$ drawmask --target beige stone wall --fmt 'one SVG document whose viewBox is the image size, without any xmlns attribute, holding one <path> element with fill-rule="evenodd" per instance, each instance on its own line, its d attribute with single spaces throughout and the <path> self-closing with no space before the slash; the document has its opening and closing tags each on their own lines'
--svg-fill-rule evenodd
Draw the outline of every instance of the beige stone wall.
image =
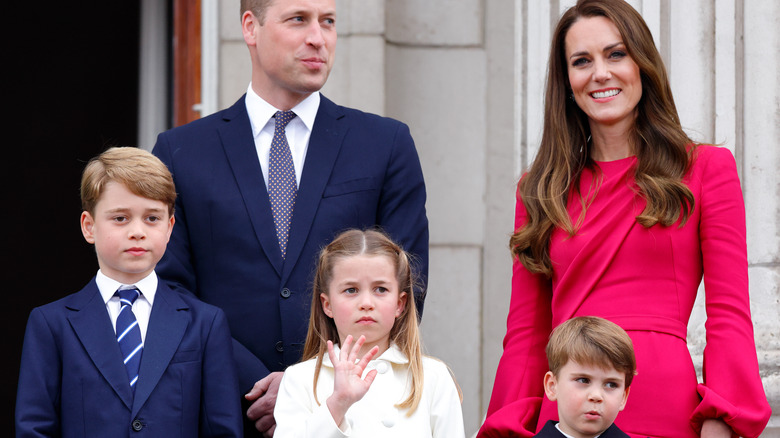
<svg viewBox="0 0 780 438">
<path fill-rule="evenodd" d="M 506 243 L 512 230 L 515 182 L 535 153 L 541 129 L 544 80 L 551 25 L 574 0 L 532 1 L 508 0 L 337 0 L 339 37 L 336 65 L 323 93 L 338 103 L 400 119 L 409 124 L 419 150 L 428 189 L 428 211 L 431 227 L 431 270 L 423 333 L 427 351 L 450 364 L 464 392 L 464 416 L 468 435 L 476 432 L 486 409 L 501 348 L 510 293 L 511 262 Z M 635 0 L 631 2 L 644 16 L 666 61 L 683 125 L 695 139 L 724 143 L 737 158 L 748 214 L 748 247 L 752 310 L 761 372 L 774 412 L 780 411 L 780 158 L 777 145 L 780 134 L 780 31 L 780 6 L 774 1 L 747 0 Z M 238 0 L 219 1 L 218 100 L 221 109 L 231 104 L 245 91 L 250 75 L 247 51 L 239 31 Z M 701 362 L 706 314 L 699 302 L 689 325 L 689 346 L 696 361 Z M 780 419 L 775 415 L 765 436 L 780 436 Z"/>
</svg>

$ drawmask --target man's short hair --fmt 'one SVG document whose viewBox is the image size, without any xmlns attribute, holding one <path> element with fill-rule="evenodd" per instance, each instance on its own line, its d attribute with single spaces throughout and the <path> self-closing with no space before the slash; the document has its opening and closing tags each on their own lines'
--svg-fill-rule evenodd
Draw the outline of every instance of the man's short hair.
<svg viewBox="0 0 780 438">
<path fill-rule="evenodd" d="M 600 317 L 587 316 L 573 318 L 561 324 L 553 330 L 546 348 L 546 353 L 550 370 L 556 377 L 561 369 L 570 361 L 574 361 L 582 365 L 596 366 L 604 368 L 612 367 L 618 371 L 625 373 L 625 386 L 629 387 L 636 372 L 636 361 L 632 341 L 626 332 L 616 324 Z"/>
<path fill-rule="evenodd" d="M 251 11 L 258 20 L 261 25 L 264 23 L 265 19 L 266 12 L 274 0 L 240 0 L 240 12 L 242 18 L 246 11 Z"/>
<path fill-rule="evenodd" d="M 81 193 L 82 209 L 94 215 L 94 209 L 108 182 L 114 181 L 123 185 L 134 194 L 145 198 L 163 202 L 168 208 L 169 217 L 173 215 L 176 196 L 176 192 L 172 176 L 165 164 L 149 152 L 144 150 L 132 147 L 114 147 L 91 159 L 83 171 L 81 182 Z"/>
</svg>

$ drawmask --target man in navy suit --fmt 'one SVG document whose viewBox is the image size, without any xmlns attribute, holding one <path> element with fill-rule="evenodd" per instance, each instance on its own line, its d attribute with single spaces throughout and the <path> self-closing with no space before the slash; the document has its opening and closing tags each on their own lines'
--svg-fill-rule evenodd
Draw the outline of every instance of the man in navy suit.
<svg viewBox="0 0 780 438">
<path fill-rule="evenodd" d="M 234 437 L 242 435 L 242 416 L 235 365 L 229 359 L 232 351 L 227 321 L 220 309 L 174 291 L 158 280 L 154 268 L 164 252 L 174 224 L 173 210 L 176 193 L 170 173 L 164 164 L 148 152 L 135 148 L 112 148 L 91 161 L 86 168 L 82 180 L 82 204 L 81 229 L 86 240 L 94 245 L 100 268 L 97 274 L 81 291 L 31 311 L 24 341 L 15 415 L 16 438 L 39 437 L 123 437 L 138 436 L 161 437 Z M 131 297 L 117 296 L 127 292 Z"/>
<path fill-rule="evenodd" d="M 416 257 L 422 286 L 414 295 L 422 313 L 428 262 L 428 225 L 425 209 L 426 194 L 420 163 L 408 127 L 398 121 L 336 105 L 319 93 L 333 65 L 336 37 L 335 0 L 242 0 L 242 30 L 252 61 L 252 80 L 245 95 L 229 109 L 159 135 L 154 152 L 171 168 L 179 193 L 176 214 L 177 226 L 159 270 L 164 279 L 225 310 L 232 333 L 241 389 L 249 391 L 247 415 L 257 430 L 270 437 L 274 431 L 273 409 L 282 370 L 300 359 L 308 322 L 312 277 L 319 249 L 346 228 L 381 227 Z M 286 242 L 279 238 L 268 187 L 275 130 L 277 112 L 290 110 L 295 114 L 283 130 L 292 160 L 297 187 Z"/>
</svg>

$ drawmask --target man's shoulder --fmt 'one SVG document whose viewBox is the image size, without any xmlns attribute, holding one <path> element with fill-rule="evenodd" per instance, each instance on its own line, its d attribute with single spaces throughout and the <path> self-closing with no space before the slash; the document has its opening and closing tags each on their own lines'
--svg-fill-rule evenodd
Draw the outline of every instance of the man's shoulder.
<svg viewBox="0 0 780 438">
<path fill-rule="evenodd" d="M 164 136 L 191 135 L 201 135 L 204 130 L 210 130 L 219 125 L 243 117 L 248 121 L 248 117 L 245 104 L 245 96 L 242 96 L 231 106 L 183 125 L 169 129 L 160 135 Z"/>
<path fill-rule="evenodd" d="M 357 122 L 361 125 L 367 123 L 377 125 L 387 125 L 392 126 L 403 125 L 403 122 L 390 117 L 380 115 L 368 112 L 355 108 L 340 105 L 335 103 L 324 96 L 321 96 L 320 111 L 330 115 L 336 118 L 344 117 L 351 121 Z"/>
</svg>

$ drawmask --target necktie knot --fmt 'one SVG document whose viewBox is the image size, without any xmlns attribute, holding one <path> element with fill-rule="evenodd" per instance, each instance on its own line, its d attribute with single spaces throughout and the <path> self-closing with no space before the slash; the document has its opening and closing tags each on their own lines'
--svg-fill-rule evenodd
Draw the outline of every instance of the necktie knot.
<svg viewBox="0 0 780 438">
<path fill-rule="evenodd" d="M 121 305 L 123 306 L 128 305 L 132 306 L 137 299 L 140 295 L 140 291 L 137 288 L 134 287 L 130 288 L 120 288 L 116 293 L 120 298 Z"/>
<path fill-rule="evenodd" d="M 275 129 L 284 129 L 286 126 L 296 115 L 293 111 L 278 111 L 274 114 L 275 124 Z"/>
</svg>

